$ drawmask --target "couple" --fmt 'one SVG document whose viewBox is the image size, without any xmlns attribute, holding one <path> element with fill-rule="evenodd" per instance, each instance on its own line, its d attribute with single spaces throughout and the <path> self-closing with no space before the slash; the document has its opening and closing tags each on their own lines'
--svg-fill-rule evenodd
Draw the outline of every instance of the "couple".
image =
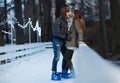
<svg viewBox="0 0 120 83">
<path fill-rule="evenodd" d="M 83 41 L 83 33 L 85 29 L 85 24 L 81 14 L 79 10 L 74 10 L 73 13 L 73 19 L 72 24 L 69 28 L 68 25 L 68 21 L 67 21 L 70 17 L 70 9 L 67 7 L 63 7 L 60 12 L 60 17 L 54 22 L 52 36 L 53 34 L 53 38 L 52 40 L 53 44 L 54 58 L 53 56 L 52 67 L 52 71 L 51 80 L 61 80 L 61 77 L 66 78 L 70 78 L 74 77 L 74 71 L 73 67 L 72 60 L 71 61 L 74 52 L 74 48 L 78 48 L 79 44 Z M 57 72 L 57 64 L 59 60 L 60 56 L 60 52 L 61 52 L 63 56 L 62 65 L 62 72 L 60 73 Z M 70 73 L 68 73 L 68 69 L 70 69 Z"/>
</svg>

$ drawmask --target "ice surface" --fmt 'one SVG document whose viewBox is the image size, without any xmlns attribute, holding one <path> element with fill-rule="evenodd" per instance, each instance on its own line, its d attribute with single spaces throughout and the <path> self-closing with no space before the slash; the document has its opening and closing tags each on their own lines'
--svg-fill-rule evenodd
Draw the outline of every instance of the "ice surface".
<svg viewBox="0 0 120 83">
<path fill-rule="evenodd" d="M 75 70 L 76 77 L 71 79 L 63 79 L 63 77 L 61 81 L 52 81 L 51 78 L 51 68 L 53 56 L 53 50 L 52 48 L 46 49 L 46 50 L 32 56 L 26 57 L 23 58 L 18 60 L 4 65 L 0 65 L 0 83 L 120 83 L 120 69 L 118 66 L 114 65 L 109 61 L 105 60 L 102 58 L 95 52 L 85 44 L 81 44 L 79 47 L 79 49 L 75 50 L 72 61 L 73 61 L 73 63 Z M 58 64 L 58 71 L 61 71 L 61 67 L 62 55 Z"/>
</svg>

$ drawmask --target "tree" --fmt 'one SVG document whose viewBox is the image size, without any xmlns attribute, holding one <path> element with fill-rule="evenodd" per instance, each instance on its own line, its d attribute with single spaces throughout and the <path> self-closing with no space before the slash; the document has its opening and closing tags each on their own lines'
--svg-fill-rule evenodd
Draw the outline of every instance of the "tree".
<svg viewBox="0 0 120 83">
<path fill-rule="evenodd" d="M 24 2 L 25 6 L 24 12 L 25 16 L 25 22 L 26 24 L 29 20 L 30 17 L 31 19 L 33 27 L 34 25 L 35 27 L 36 20 L 40 18 L 38 17 L 37 16 L 37 8 L 35 4 L 35 0 L 27 0 Z M 30 42 L 28 43 L 36 42 L 37 41 L 36 36 L 36 31 L 35 33 L 29 25 L 25 28 L 25 39 L 27 43 Z"/>
<path fill-rule="evenodd" d="M 35 4 L 35 2 L 36 0 L 26 0 L 25 3 L 25 20 L 27 23 L 28 19 L 28 18 L 32 18 L 31 19 L 33 23 L 33 25 L 34 27 L 37 19 L 39 21 L 39 25 L 41 28 L 41 38 L 42 42 L 45 42 L 50 40 L 50 34 L 52 27 L 51 26 L 52 22 L 50 21 L 52 21 L 51 16 L 51 0 L 37 0 L 37 2 L 39 3 Z M 33 32 L 31 29 L 31 35 L 32 37 L 31 38 L 33 43 L 36 39 L 36 32 Z M 28 30 L 30 29 L 26 28 L 25 30 L 26 38 L 28 38 L 28 33 L 29 31 Z"/>
<path fill-rule="evenodd" d="M 15 10 L 15 16 L 21 25 L 22 23 L 23 25 L 22 15 L 22 11 L 21 0 L 14 0 Z M 25 41 L 23 29 L 20 27 L 16 26 L 15 28 L 16 32 L 16 44 L 24 44 L 25 43 L 24 39 Z"/>
<path fill-rule="evenodd" d="M 40 11 L 40 21 L 41 31 L 41 35 L 42 33 L 41 38 L 42 42 L 45 42 L 50 41 L 50 35 L 52 28 L 51 23 L 52 25 L 51 11 L 51 2 L 53 1 L 49 0 L 39 0 L 40 2 L 40 7 L 39 5 L 40 9 L 39 7 Z"/>
<path fill-rule="evenodd" d="M 107 55 L 108 51 L 108 47 L 107 44 L 108 46 L 107 39 L 106 31 L 105 24 L 105 14 L 103 8 L 104 10 L 104 0 L 99 0 L 99 7 L 100 21 L 100 32 L 102 45 L 102 49 L 103 53 L 105 56 L 103 57 L 108 58 L 108 53 Z"/>
<path fill-rule="evenodd" d="M 56 8 L 56 17 L 57 19 L 60 15 L 60 9 L 65 6 L 66 6 L 65 1 L 66 0 L 55 0 Z"/>
<path fill-rule="evenodd" d="M 113 34 L 112 32 L 113 36 L 111 37 L 113 37 L 112 42 L 112 46 L 113 44 L 112 49 L 113 56 L 114 55 L 120 55 L 120 36 L 119 38 L 120 34 L 120 0 L 110 0 L 111 6 L 110 4 L 111 14 L 111 18 L 112 22 Z"/>
</svg>

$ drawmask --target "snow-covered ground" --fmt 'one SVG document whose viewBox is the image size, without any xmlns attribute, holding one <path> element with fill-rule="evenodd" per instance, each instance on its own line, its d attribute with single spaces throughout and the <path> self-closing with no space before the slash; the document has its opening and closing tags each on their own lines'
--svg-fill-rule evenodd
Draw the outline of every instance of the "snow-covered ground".
<svg viewBox="0 0 120 83">
<path fill-rule="evenodd" d="M 102 58 L 95 52 L 91 49 L 85 44 L 81 44 L 79 47 L 79 49 L 75 50 L 75 52 L 72 61 L 73 59 L 73 62 L 75 70 L 75 74 L 76 74 L 75 78 L 67 79 L 63 79 L 60 81 L 52 81 L 51 78 L 51 68 L 53 56 L 53 49 L 51 48 L 46 49 L 43 51 L 42 51 L 39 53 L 32 56 L 25 57 L 10 63 L 2 65 L 0 65 L 0 83 L 120 83 L 120 69 L 118 66 L 114 65 L 110 62 L 105 60 Z M 61 67 L 62 55 L 58 64 L 58 71 L 61 71 Z"/>
</svg>

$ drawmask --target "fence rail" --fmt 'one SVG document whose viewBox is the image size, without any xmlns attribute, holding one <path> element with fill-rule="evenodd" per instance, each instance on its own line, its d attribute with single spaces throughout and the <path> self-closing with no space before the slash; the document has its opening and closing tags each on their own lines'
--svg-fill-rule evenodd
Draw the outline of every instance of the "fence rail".
<svg viewBox="0 0 120 83">
<path fill-rule="evenodd" d="M 6 64 L 17 60 L 27 56 L 30 56 L 35 54 L 40 53 L 40 52 L 45 50 L 45 43 L 32 43 L 30 44 L 16 45 L 12 45 L 8 46 L 0 47 L 0 65 Z"/>
</svg>

